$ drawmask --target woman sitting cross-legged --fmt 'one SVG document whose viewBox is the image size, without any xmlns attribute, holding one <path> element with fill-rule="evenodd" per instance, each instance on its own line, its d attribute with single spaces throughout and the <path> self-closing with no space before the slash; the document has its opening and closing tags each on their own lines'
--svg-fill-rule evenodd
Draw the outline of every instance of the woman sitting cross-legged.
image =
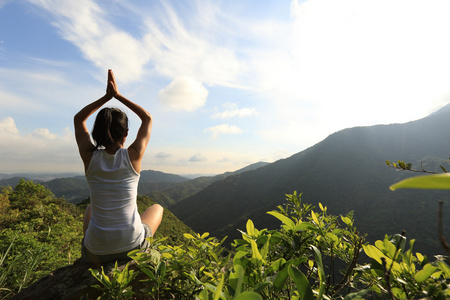
<svg viewBox="0 0 450 300">
<path fill-rule="evenodd" d="M 152 116 L 144 109 L 126 98 L 119 93 L 112 70 L 109 69 L 106 95 L 88 105 L 76 114 L 74 118 L 75 134 L 80 155 L 84 164 L 85 174 L 89 186 L 91 204 L 86 208 L 83 227 L 84 235 L 82 242 L 82 257 L 89 262 L 100 264 L 116 260 L 124 260 L 129 259 L 127 255 L 131 250 L 145 248 L 148 244 L 147 237 L 151 237 L 157 230 L 161 222 L 163 214 L 163 208 L 158 204 L 153 205 L 139 215 L 137 207 L 137 190 L 143 156 L 150 138 L 152 123 Z M 128 148 L 124 148 L 125 141 L 128 135 L 128 118 L 120 109 L 107 107 L 100 110 L 97 115 L 92 132 L 93 145 L 86 124 L 86 120 L 112 98 L 115 98 L 135 113 L 142 120 L 136 138 Z"/>
</svg>

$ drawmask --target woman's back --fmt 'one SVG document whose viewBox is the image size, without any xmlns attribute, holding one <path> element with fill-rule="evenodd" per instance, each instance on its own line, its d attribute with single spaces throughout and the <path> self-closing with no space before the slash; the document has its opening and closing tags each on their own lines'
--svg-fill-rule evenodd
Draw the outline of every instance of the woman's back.
<svg viewBox="0 0 450 300">
<path fill-rule="evenodd" d="M 91 209 L 92 211 L 91 223 L 86 232 L 86 246 L 92 253 L 97 254 L 120 252 L 124 251 L 139 244 L 142 240 L 143 229 L 137 209 L 136 199 L 137 195 L 137 187 L 139 179 L 139 175 L 133 168 L 130 161 L 127 149 L 121 148 L 114 154 L 109 154 L 104 150 L 98 150 L 94 152 L 87 170 L 86 175 L 90 190 Z"/>
</svg>

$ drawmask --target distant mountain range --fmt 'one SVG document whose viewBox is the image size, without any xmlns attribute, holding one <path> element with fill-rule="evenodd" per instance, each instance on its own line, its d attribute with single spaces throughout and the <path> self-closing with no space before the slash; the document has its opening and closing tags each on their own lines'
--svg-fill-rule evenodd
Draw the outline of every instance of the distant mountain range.
<svg viewBox="0 0 450 300">
<path fill-rule="evenodd" d="M 444 164 L 450 154 L 450 110 L 446 107 L 440 111 L 420 120 L 402 124 L 381 125 L 346 129 L 333 134 L 321 142 L 297 154 L 254 170 L 230 176 L 210 184 L 202 190 L 170 207 L 171 211 L 186 224 L 198 232 L 208 232 L 217 237 L 229 236 L 229 242 L 240 236 L 237 229 L 245 228 L 245 223 L 249 218 L 253 220 L 257 228 L 275 228 L 279 226 L 278 220 L 265 213 L 284 203 L 285 194 L 289 194 L 296 190 L 302 194 L 303 201 L 318 206 L 319 202 L 328 207 L 328 213 L 345 215 L 352 210 L 355 214 L 356 225 L 360 232 L 368 233 L 368 240 L 382 239 L 386 233 L 390 235 L 406 230 L 408 239 L 417 238 L 415 249 L 429 255 L 441 252 L 437 234 L 437 214 L 438 200 L 445 200 L 446 211 L 450 212 L 450 196 L 449 192 L 412 190 L 401 190 L 393 192 L 388 189 L 390 185 L 406 177 L 418 175 L 410 172 L 400 172 L 386 166 L 386 160 L 411 162 L 417 168 L 423 167 L 429 170 L 440 170 L 439 165 Z M 445 231 L 450 238 L 450 213 L 446 214 L 445 221 Z"/>
<path fill-rule="evenodd" d="M 0 174 L 0 186 L 16 186 L 21 178 L 34 181 L 43 185 L 52 191 L 55 196 L 60 197 L 64 197 L 67 201 L 75 204 L 81 202 L 89 197 L 89 189 L 84 175 L 71 176 L 67 177 L 62 176 L 45 174 L 30 174 L 24 173 L 10 175 L 4 174 Z M 147 170 L 141 172 L 138 194 L 145 195 L 153 191 L 165 189 L 172 186 L 172 185 L 191 180 L 190 179 L 177 175 L 165 173 L 159 171 Z M 49 180 L 45 180 L 51 176 L 56 177 L 56 178 Z"/>
<path fill-rule="evenodd" d="M 145 170 L 141 172 L 138 190 L 138 194 L 149 196 L 166 207 L 176 203 L 198 192 L 211 183 L 222 179 L 228 176 L 238 174 L 264 166 L 269 163 L 260 162 L 248 166 L 233 172 L 227 172 L 223 174 L 212 176 L 205 176 L 193 179 L 177 175 L 151 170 Z M 50 174 L 22 173 L 20 174 L 0 174 L 0 186 L 16 186 L 22 178 L 28 180 L 32 180 L 43 185 L 50 190 L 56 197 L 63 197 L 69 202 L 76 204 L 89 198 L 89 189 L 84 175 L 78 175 L 73 173 L 61 174 Z"/>
<path fill-rule="evenodd" d="M 401 179 L 421 174 L 408 172 L 400 172 L 386 166 L 386 160 L 412 162 L 414 167 L 440 171 L 439 164 L 450 169 L 446 161 L 450 154 L 450 104 L 439 111 L 425 118 L 407 123 L 349 128 L 332 134 L 321 142 L 288 158 L 268 164 L 260 162 L 234 172 L 230 172 L 215 176 L 205 176 L 194 179 L 150 170 L 142 172 L 139 187 L 139 194 L 148 196 L 167 207 L 183 222 L 197 232 L 207 232 L 219 238 L 229 236 L 228 242 L 241 236 L 237 229 L 243 229 L 247 220 L 252 218 L 257 228 L 276 228 L 280 225 L 278 220 L 265 213 L 284 203 L 285 195 L 297 191 L 302 194 L 302 201 L 318 207 L 319 202 L 328 207 L 328 212 L 337 215 L 353 211 L 358 231 L 368 234 L 369 241 L 383 238 L 385 234 L 391 235 L 406 230 L 407 239 L 417 239 L 415 250 L 429 255 L 441 253 L 437 232 L 437 200 L 444 200 L 447 213 L 444 217 L 444 231 L 450 240 L 450 193 L 438 191 L 406 190 L 390 191 L 388 187 Z M 70 202 L 77 203 L 87 198 L 89 194 L 84 175 L 65 178 L 57 178 L 41 183 L 47 187 L 58 197 L 64 196 Z M 16 185 L 19 179 L 0 175 L 0 185 Z"/>
</svg>

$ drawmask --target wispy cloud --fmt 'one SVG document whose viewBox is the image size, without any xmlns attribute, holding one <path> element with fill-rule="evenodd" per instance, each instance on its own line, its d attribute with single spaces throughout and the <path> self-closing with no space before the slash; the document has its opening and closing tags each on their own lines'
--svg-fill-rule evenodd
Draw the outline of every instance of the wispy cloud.
<svg viewBox="0 0 450 300">
<path fill-rule="evenodd" d="M 224 106 L 225 110 L 221 112 L 215 113 L 210 117 L 214 119 L 218 118 L 223 119 L 235 117 L 247 117 L 255 115 L 257 113 L 255 108 L 238 108 L 238 105 L 234 103 L 226 103 L 222 106 Z"/>
<path fill-rule="evenodd" d="M 155 158 L 162 159 L 164 159 L 172 157 L 172 154 L 171 153 L 163 152 L 159 152 L 155 154 Z"/>
<path fill-rule="evenodd" d="M 222 124 L 212 127 L 207 128 L 203 131 L 206 133 L 212 133 L 212 137 L 216 139 L 219 134 L 239 134 L 243 132 L 239 127 L 232 125 L 226 124 Z"/>
<path fill-rule="evenodd" d="M 135 38 L 125 31 L 116 27 L 107 20 L 105 10 L 92 0 L 81 0 L 77 1 L 65 0 L 30 0 L 28 1 L 48 11 L 56 19 L 52 24 L 58 29 L 62 37 L 71 42 L 79 48 L 83 54 L 85 58 L 92 62 L 98 67 L 104 70 L 112 68 L 120 72 L 120 79 L 127 82 L 139 79 L 143 72 L 144 65 L 149 61 L 150 57 L 142 42 Z"/>
<path fill-rule="evenodd" d="M 196 154 L 194 155 L 189 158 L 189 162 L 200 162 L 205 161 L 208 159 L 201 154 Z"/>
</svg>

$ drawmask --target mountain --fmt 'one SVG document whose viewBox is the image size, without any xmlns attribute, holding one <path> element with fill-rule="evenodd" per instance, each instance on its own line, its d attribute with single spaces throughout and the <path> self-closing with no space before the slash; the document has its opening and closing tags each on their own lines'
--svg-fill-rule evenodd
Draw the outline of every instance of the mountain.
<svg viewBox="0 0 450 300">
<path fill-rule="evenodd" d="M 190 179 L 182 176 L 151 170 L 145 170 L 141 172 L 138 190 L 138 195 L 148 195 L 159 203 L 167 207 L 185 198 L 198 192 L 212 182 L 223 179 L 228 176 L 255 169 L 268 164 L 264 162 L 259 162 L 245 167 L 236 171 L 208 177 L 207 176 L 194 179 Z M 85 176 L 62 177 L 57 174 L 38 174 L 24 173 L 14 175 L 0 174 L 0 186 L 16 186 L 22 178 L 29 180 L 31 179 L 49 189 L 57 197 L 63 197 L 69 202 L 76 204 L 81 202 L 89 197 L 89 188 Z M 46 178 L 55 178 L 50 180 L 43 180 Z"/>
<path fill-rule="evenodd" d="M 417 239 L 415 249 L 426 254 L 440 253 L 441 249 L 438 241 L 436 221 L 438 200 L 444 200 L 447 208 L 450 204 L 449 192 L 408 190 L 390 191 L 388 186 L 404 178 L 417 175 L 409 172 L 399 172 L 386 166 L 386 160 L 396 161 L 401 160 L 413 163 L 413 167 L 420 168 L 422 162 L 424 169 L 437 170 L 450 155 L 450 110 L 444 110 L 422 119 L 402 124 L 381 125 L 350 128 L 334 133 L 321 142 L 288 158 L 280 160 L 258 169 L 231 176 L 212 183 L 199 192 L 172 206 L 171 210 L 175 215 L 194 230 L 201 233 L 206 231 L 219 238 L 227 235 L 229 243 L 240 235 L 237 229 L 244 229 L 247 219 L 252 219 L 257 229 L 268 228 L 277 228 L 279 224 L 278 220 L 265 213 L 284 203 L 285 194 L 290 194 L 295 190 L 302 194 L 302 202 L 313 204 L 318 212 L 318 203 L 328 207 L 328 213 L 339 215 L 353 211 L 358 231 L 367 233 L 370 241 L 383 238 L 385 234 L 391 235 L 406 230 L 408 239 Z M 445 218 L 446 233 L 450 232 L 450 215 Z"/>
<path fill-rule="evenodd" d="M 15 178 L 28 178 L 29 180 L 38 181 L 47 181 L 52 180 L 58 178 L 64 178 L 76 176 L 80 175 L 80 173 L 71 172 L 67 172 L 65 173 L 22 173 L 8 174 L 0 173 L 0 180 Z"/>
<path fill-rule="evenodd" d="M 57 197 L 64 197 L 67 201 L 75 204 L 81 202 L 89 197 L 89 188 L 84 175 L 60 178 L 55 178 L 47 181 L 42 180 L 47 175 L 31 174 L 27 174 L 16 174 L 16 177 L 11 177 L 11 175 L 1 174 L 4 179 L 0 179 L 0 186 L 16 186 L 19 182 L 21 178 L 34 181 L 41 184 L 50 190 Z M 147 170 L 141 171 L 138 193 L 142 195 L 155 191 L 166 189 L 175 184 L 187 181 L 190 179 L 178 175 L 165 173 L 159 171 Z M 59 177 L 53 174 L 52 177 Z"/>
<path fill-rule="evenodd" d="M 169 207 L 181 201 L 190 196 L 195 194 L 205 188 L 212 183 L 223 179 L 229 176 L 234 175 L 240 174 L 250 170 L 254 170 L 269 164 L 265 162 L 258 162 L 245 167 L 236 171 L 232 172 L 227 172 L 219 175 L 213 176 L 205 176 L 194 179 L 173 185 L 167 189 L 161 190 L 162 189 L 156 190 L 156 189 L 149 193 L 147 195 L 165 207 Z"/>
</svg>

